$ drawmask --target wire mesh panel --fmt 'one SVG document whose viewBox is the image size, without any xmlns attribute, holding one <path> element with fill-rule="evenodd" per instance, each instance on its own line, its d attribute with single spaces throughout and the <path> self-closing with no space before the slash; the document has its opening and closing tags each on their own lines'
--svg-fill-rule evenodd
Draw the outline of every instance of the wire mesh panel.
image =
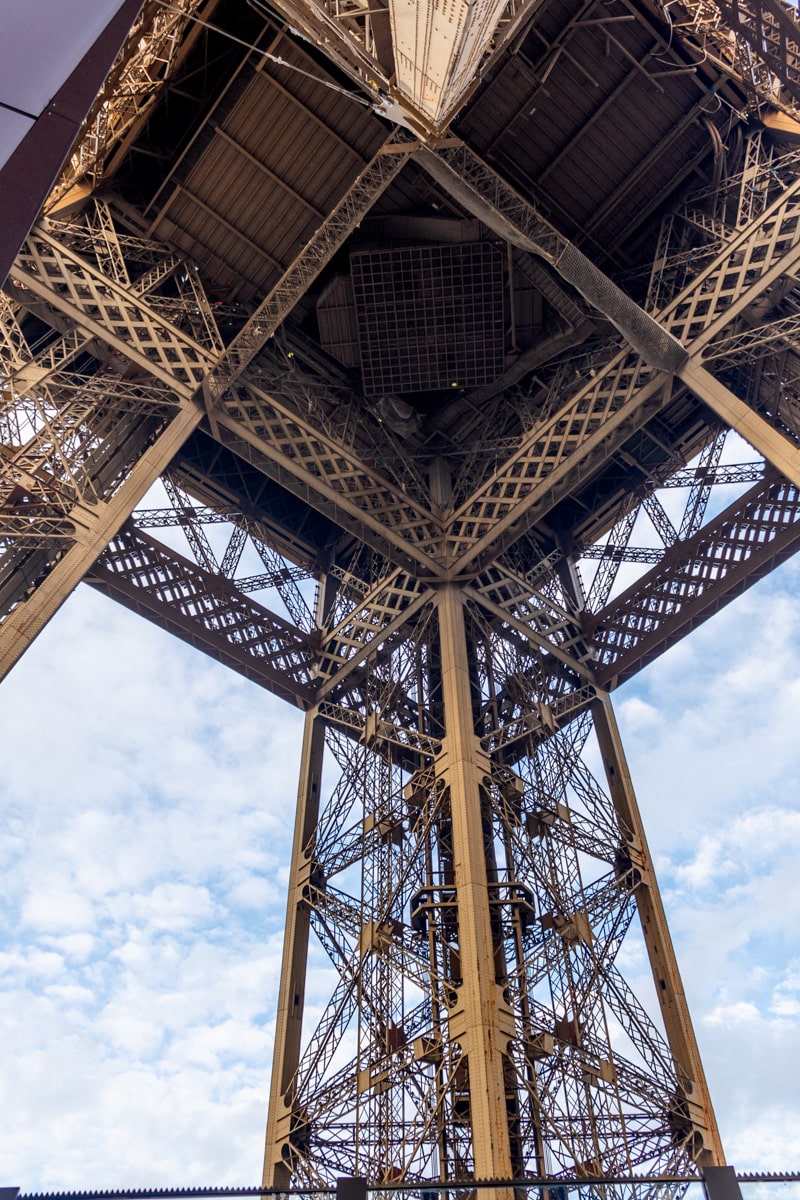
<svg viewBox="0 0 800 1200">
<path fill-rule="evenodd" d="M 503 268 L 501 256 L 488 244 L 407 247 L 379 252 L 357 252 L 350 257 L 359 331 L 364 389 L 369 396 L 391 392 L 412 393 L 461 386 L 476 386 L 493 381 L 503 370 Z"/>
</svg>

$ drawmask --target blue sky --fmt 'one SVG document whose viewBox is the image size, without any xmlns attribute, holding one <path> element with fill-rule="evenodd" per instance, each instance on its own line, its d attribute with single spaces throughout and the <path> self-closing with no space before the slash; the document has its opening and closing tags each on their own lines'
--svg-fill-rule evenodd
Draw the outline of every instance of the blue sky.
<svg viewBox="0 0 800 1200">
<path fill-rule="evenodd" d="M 25 1189 L 250 1184 L 259 1179 L 301 714 L 84 587 L 74 594 L 0 689 L 3 760 L 0 782 L 4 819 L 0 832 L 0 1018 L 5 1035 L 0 1070 L 0 1182 Z M 740 1169 L 775 1169 L 800 1163 L 800 1095 L 795 1081 L 800 1054 L 800 737 L 800 564 L 790 563 L 742 597 L 616 694 L 617 708 L 729 1157 Z"/>
</svg>

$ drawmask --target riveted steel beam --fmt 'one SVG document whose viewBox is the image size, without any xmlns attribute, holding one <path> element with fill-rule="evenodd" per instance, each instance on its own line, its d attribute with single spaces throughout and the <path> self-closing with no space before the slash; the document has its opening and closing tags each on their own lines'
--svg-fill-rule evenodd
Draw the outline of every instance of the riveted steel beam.
<svg viewBox="0 0 800 1200">
<path fill-rule="evenodd" d="M 800 489 L 771 473 L 691 538 L 667 548 L 658 564 L 600 612 L 587 619 L 587 634 L 596 646 L 597 660 L 596 680 L 603 686 L 618 686 L 792 554 L 800 544 Z"/>
<path fill-rule="evenodd" d="M 306 709 L 314 700 L 313 670 L 316 659 L 316 646 L 306 634 L 239 591 L 233 584 L 217 574 L 193 563 L 129 524 L 114 537 L 90 570 L 86 580 L 95 588 L 239 672 L 273 693 Z"/>
</svg>

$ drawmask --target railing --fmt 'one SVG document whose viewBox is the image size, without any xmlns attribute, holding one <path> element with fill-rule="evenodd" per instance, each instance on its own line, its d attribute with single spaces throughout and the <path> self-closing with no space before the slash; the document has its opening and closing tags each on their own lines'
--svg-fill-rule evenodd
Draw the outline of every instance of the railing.
<svg viewBox="0 0 800 1200">
<path fill-rule="evenodd" d="M 0 1200 L 178 1200 L 204 1200 L 208 1198 L 277 1197 L 295 1200 L 365 1200 L 369 1197 L 423 1200 L 479 1200 L 482 1192 L 514 1191 L 514 1200 L 626 1200 L 653 1200 L 665 1196 L 679 1196 L 691 1200 L 800 1200 L 800 1171 L 754 1172 L 736 1173 L 733 1168 L 708 1168 L 700 1175 L 621 1175 L 597 1177 L 539 1177 L 518 1181 L 497 1180 L 450 1183 L 428 1182 L 370 1184 L 359 1178 L 342 1178 L 328 1188 L 308 1189 L 270 1189 L 255 1186 L 101 1190 L 37 1193 L 28 1193 L 14 1187 L 0 1187 Z"/>
</svg>

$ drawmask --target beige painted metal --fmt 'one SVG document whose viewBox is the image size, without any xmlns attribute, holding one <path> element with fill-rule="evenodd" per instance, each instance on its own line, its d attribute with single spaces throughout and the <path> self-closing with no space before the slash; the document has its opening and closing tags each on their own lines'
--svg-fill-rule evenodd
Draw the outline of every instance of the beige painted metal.
<svg viewBox="0 0 800 1200">
<path fill-rule="evenodd" d="M 496 979 L 496 964 L 490 918 L 487 868 L 482 815 L 482 790 L 490 774 L 490 764 L 475 734 L 470 691 L 469 667 L 462 595 L 457 587 L 447 584 L 439 593 L 438 606 L 445 722 L 445 734 L 440 772 L 449 788 L 453 828 L 453 844 L 463 982 L 458 994 L 457 1008 L 449 1013 L 451 1038 L 460 1043 L 467 1056 L 470 1091 L 470 1113 L 476 1178 L 509 1179 L 513 1175 L 503 1061 L 514 1033 L 514 1019 Z"/>
<path fill-rule="evenodd" d="M 735 0 L 682 0 L 680 21 L 701 39 L 706 54 L 740 82 L 748 98 L 750 108 L 763 118 L 784 118 L 777 128 L 782 128 L 796 116 L 800 99 L 800 66 L 798 62 L 798 46 L 800 34 L 794 8 L 780 0 L 760 0 L 748 3 Z"/>
<path fill-rule="evenodd" d="M 723 1165 L 725 1158 L 719 1132 L 657 883 L 632 782 L 611 703 L 607 696 L 601 696 L 592 706 L 593 718 L 610 792 L 633 868 L 640 880 L 635 892 L 640 919 L 668 1041 L 685 1094 L 676 1098 L 675 1120 L 677 1129 L 688 1125 L 696 1133 L 698 1141 L 696 1160 L 699 1165 Z"/>
<path fill-rule="evenodd" d="M 729 389 L 696 360 L 692 358 L 679 373 L 679 378 L 728 425 L 735 430 L 787 478 L 796 485 L 800 487 L 800 449 L 790 441 Z"/>
<path fill-rule="evenodd" d="M 422 114 L 431 128 L 440 128 L 457 108 L 474 81 L 507 6 L 507 0 L 449 0 L 447 4 L 421 3 L 417 0 L 389 0 L 397 100 L 415 114 Z M 531 11 L 537 5 L 529 3 Z"/>
<path fill-rule="evenodd" d="M 76 525 L 76 541 L 27 600 L 18 605 L 0 628 L 0 680 L 4 677 L 78 584 L 105 547 L 202 418 L 203 410 L 188 401 L 152 446 L 141 455 L 125 482 L 111 499 L 88 508 L 84 506 L 70 514 Z"/>
<path fill-rule="evenodd" d="M 460 110 L 489 63 L 540 6 L 541 0 L 451 0 L 441 4 L 428 0 L 282 0 L 276 7 L 317 43 L 340 67 L 372 91 L 385 114 L 427 135 L 440 133 Z"/>
<path fill-rule="evenodd" d="M 284 938 L 273 1055 L 272 1071 L 262 1183 L 264 1188 L 286 1188 L 290 1186 L 291 1166 L 284 1154 L 293 1133 L 296 1119 L 293 1108 L 292 1084 L 300 1059 L 310 925 L 310 912 L 307 896 L 316 822 L 318 818 L 324 753 L 324 723 L 315 707 L 307 713 L 305 719 Z"/>
<path fill-rule="evenodd" d="M 431 590 L 403 571 L 397 570 L 370 590 L 359 605 L 323 639 L 319 673 L 322 678 L 328 677 L 320 689 L 318 697 L 322 698 L 338 687 L 352 670 L 359 666 L 379 644 L 403 627 L 431 597 Z"/>
<path fill-rule="evenodd" d="M 265 1183 L 319 1180 L 348 1168 L 379 1182 L 431 1179 L 514 1178 L 528 1161 L 557 1164 L 563 1173 L 612 1174 L 657 1156 L 662 1172 L 690 1169 L 707 1154 L 713 1117 L 689 1082 L 698 1078 L 682 1024 L 671 1049 L 631 994 L 617 951 L 642 889 L 640 843 L 635 841 L 632 791 L 608 798 L 580 760 L 596 687 L 571 685 L 550 704 L 550 682 L 567 666 L 532 639 L 525 674 L 514 664 L 521 643 L 503 608 L 462 586 L 448 583 L 437 590 L 437 626 L 423 612 L 400 641 L 386 628 L 363 665 L 375 706 L 365 713 L 328 698 L 316 707 L 321 722 L 329 726 L 341 778 L 318 798 L 308 791 L 315 751 L 307 734 L 300 807 L 315 814 L 313 828 L 303 819 L 295 853 Z M 336 985 L 318 1020 L 309 1022 L 299 1048 L 295 1018 L 310 926 L 328 954 Z M 475 702 L 481 681 L 494 697 L 496 729 Z M 603 864 L 600 880 L 581 880 L 584 854 Z M 438 742 L 413 730 L 442 720 L 445 731 Z M 577 725 L 560 735 L 562 697 Z M 640 1057 L 617 1038 L 617 1021 Z M 516 581 L 515 604 L 521 612 L 523 584 Z M 671 985 L 669 1015 L 680 987 Z M 356 639 L 361 615 L 354 609 Z"/>
<path fill-rule="evenodd" d="M 209 8 L 209 0 L 171 0 L 169 5 L 151 0 L 146 4 L 115 64 L 104 88 L 86 122 L 79 142 L 49 198 L 47 207 L 51 210 L 76 196 L 82 184 L 85 196 L 102 182 L 106 160 L 113 148 L 129 141 L 133 131 L 138 129 L 152 109 L 161 88 L 201 31 L 199 24 L 185 37 L 187 21 L 203 7 Z"/>
</svg>

